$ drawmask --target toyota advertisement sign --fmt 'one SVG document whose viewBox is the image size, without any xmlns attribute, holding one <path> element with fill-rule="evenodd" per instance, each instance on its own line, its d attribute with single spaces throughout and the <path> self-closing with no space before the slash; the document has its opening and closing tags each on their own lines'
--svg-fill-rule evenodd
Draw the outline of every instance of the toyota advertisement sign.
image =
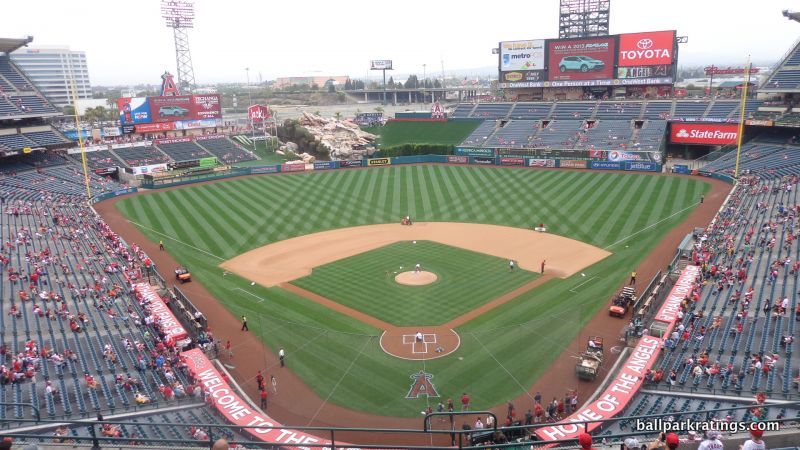
<svg viewBox="0 0 800 450">
<path fill-rule="evenodd" d="M 545 49 L 545 40 L 508 41 L 500 43 L 500 68 L 501 72 L 525 71 L 544 69 Z"/>
<path fill-rule="evenodd" d="M 603 37 L 548 41 L 548 77 L 550 81 L 563 81 L 586 80 L 612 79 L 614 74 L 615 36 Z"/>
<path fill-rule="evenodd" d="M 674 59 L 675 31 L 672 30 L 668 31 L 663 31 L 623 34 L 619 35 L 618 67 L 624 67 L 665 65 L 671 65 Z"/>
<path fill-rule="evenodd" d="M 727 145 L 735 142 L 738 138 L 739 124 L 711 123 L 674 123 L 671 125 L 670 142 L 676 144 L 718 145 Z"/>
</svg>

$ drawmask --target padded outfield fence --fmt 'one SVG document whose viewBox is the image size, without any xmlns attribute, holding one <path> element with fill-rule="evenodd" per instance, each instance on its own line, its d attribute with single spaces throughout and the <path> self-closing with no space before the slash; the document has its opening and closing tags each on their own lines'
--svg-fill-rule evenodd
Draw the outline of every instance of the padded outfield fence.
<svg viewBox="0 0 800 450">
<path fill-rule="evenodd" d="M 659 162 L 647 161 L 613 161 L 593 159 L 583 159 L 552 157 L 548 158 L 532 156 L 504 156 L 495 149 L 478 148 L 474 149 L 457 148 L 454 155 L 429 155 L 370 158 L 366 159 L 334 161 L 319 161 L 312 164 L 286 164 L 246 167 L 232 167 L 204 174 L 191 173 L 184 176 L 178 175 L 161 178 L 147 177 L 141 183 L 142 188 L 155 189 L 199 182 L 216 180 L 248 175 L 307 172 L 369 167 L 382 167 L 396 165 L 419 164 L 445 164 L 491 166 L 542 168 L 558 168 L 645 172 L 662 172 L 662 166 Z M 121 195 L 112 193 L 99 200 Z"/>
</svg>

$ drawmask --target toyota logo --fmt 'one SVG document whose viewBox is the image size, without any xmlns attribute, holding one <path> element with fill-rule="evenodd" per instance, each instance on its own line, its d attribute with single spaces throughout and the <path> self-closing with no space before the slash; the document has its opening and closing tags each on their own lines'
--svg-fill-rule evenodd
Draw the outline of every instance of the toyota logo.
<svg viewBox="0 0 800 450">
<path fill-rule="evenodd" d="M 637 47 L 642 50 L 645 50 L 650 48 L 654 45 L 652 40 L 648 38 L 645 38 L 640 40 L 637 43 Z"/>
</svg>

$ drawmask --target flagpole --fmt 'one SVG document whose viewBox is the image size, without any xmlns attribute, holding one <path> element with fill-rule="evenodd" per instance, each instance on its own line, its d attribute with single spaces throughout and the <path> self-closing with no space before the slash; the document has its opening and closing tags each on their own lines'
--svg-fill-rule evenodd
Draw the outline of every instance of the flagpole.
<svg viewBox="0 0 800 450">
<path fill-rule="evenodd" d="M 742 143 L 743 139 L 744 123 L 745 119 L 744 119 L 750 76 L 750 71 L 751 65 L 750 60 L 750 56 L 748 55 L 747 63 L 745 67 L 744 78 L 744 85 L 742 92 L 740 106 L 740 120 L 738 129 L 737 144 L 737 151 L 734 175 L 734 179 L 738 179 Z"/>
<path fill-rule="evenodd" d="M 92 197 L 88 173 L 88 169 L 84 142 L 82 137 L 82 133 L 79 116 L 77 100 L 77 87 L 72 69 L 72 64 L 70 60 L 69 68 L 72 93 L 72 99 L 77 136 L 81 155 L 82 166 L 85 186 L 87 194 L 87 201 L 91 201 Z"/>
</svg>

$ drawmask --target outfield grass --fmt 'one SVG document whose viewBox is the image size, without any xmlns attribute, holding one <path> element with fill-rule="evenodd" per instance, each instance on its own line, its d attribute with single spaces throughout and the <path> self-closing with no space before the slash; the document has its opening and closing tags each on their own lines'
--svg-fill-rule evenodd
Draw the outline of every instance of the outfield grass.
<svg viewBox="0 0 800 450">
<path fill-rule="evenodd" d="M 701 180 L 610 172 L 550 171 L 435 165 L 422 165 L 372 169 L 255 177 L 136 196 L 116 203 L 118 208 L 154 242 L 164 238 L 168 251 L 235 314 L 257 318 L 251 327 L 273 350 L 283 346 L 292 357 L 292 368 L 323 398 L 340 405 L 383 415 L 418 417 L 428 400 L 406 400 L 410 374 L 423 368 L 434 375 L 433 382 L 443 396 L 456 398 L 465 390 L 472 395 L 474 407 L 480 409 L 503 403 L 533 384 L 626 278 L 670 228 L 684 220 L 709 185 Z M 378 345 L 379 330 L 278 288 L 251 287 L 248 281 L 231 275 L 223 278 L 219 263 L 243 252 L 279 240 L 329 229 L 378 223 L 392 223 L 407 213 L 419 221 L 457 221 L 525 227 L 544 222 L 550 231 L 613 251 L 611 256 L 583 271 L 593 280 L 573 292 L 569 291 L 585 281 L 579 274 L 564 280 L 556 279 L 459 327 L 461 346 L 453 355 L 424 363 L 402 360 L 383 354 Z M 270 300 L 255 304 L 250 295 L 235 287 Z M 177 237 L 185 246 L 162 235 Z"/>
<path fill-rule="evenodd" d="M 507 260 L 430 241 L 403 241 L 315 268 L 311 275 L 296 280 L 292 283 L 396 326 L 441 325 L 501 295 L 537 278 L 538 274 L 521 269 L 509 271 Z M 416 263 L 421 263 L 424 270 L 434 272 L 438 277 L 437 282 L 424 286 L 407 286 L 396 283 L 394 277 L 396 273 L 411 270 Z"/>
<path fill-rule="evenodd" d="M 365 127 L 363 130 L 380 136 L 378 141 L 381 146 L 386 147 L 402 144 L 433 144 L 458 145 L 480 124 L 481 120 L 458 120 L 460 121 L 436 122 L 388 122 L 385 126 Z"/>
</svg>

